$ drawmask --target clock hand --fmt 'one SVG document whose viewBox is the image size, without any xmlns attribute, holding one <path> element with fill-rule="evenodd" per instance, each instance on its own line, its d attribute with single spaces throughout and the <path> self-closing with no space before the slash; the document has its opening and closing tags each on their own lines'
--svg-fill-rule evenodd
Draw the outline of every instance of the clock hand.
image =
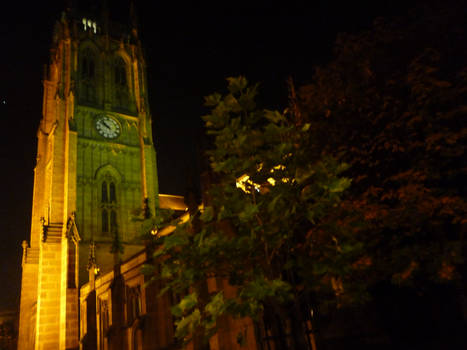
<svg viewBox="0 0 467 350">
<path fill-rule="evenodd" d="M 102 123 L 101 130 L 104 132 L 108 132 L 110 130 L 107 125 L 103 124 Z"/>
</svg>

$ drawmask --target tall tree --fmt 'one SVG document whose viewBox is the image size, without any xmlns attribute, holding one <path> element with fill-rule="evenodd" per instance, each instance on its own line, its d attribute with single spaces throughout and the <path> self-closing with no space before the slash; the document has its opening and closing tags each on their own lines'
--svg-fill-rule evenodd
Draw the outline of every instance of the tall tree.
<svg viewBox="0 0 467 350">
<path fill-rule="evenodd" d="M 461 241 L 466 222 L 465 146 L 467 139 L 467 128 L 465 124 L 467 93 L 467 80 L 466 51 L 461 19 L 454 11 L 442 10 L 435 13 L 427 10 L 422 17 L 417 11 L 411 17 L 389 22 L 379 21 L 370 31 L 355 35 L 342 35 L 336 43 L 336 60 L 316 70 L 313 83 L 300 89 L 301 109 L 305 119 L 311 126 L 314 153 L 331 155 L 351 165 L 346 174 L 354 179 L 347 204 L 359 209 L 369 225 L 362 229 L 369 236 L 364 239 L 373 255 L 373 262 L 385 262 L 385 267 L 376 271 L 379 279 L 392 278 L 395 282 L 413 281 L 418 276 L 435 280 L 449 280 L 460 277 L 459 265 L 463 262 Z"/>
<path fill-rule="evenodd" d="M 465 121 L 467 109 L 467 77 L 465 31 L 462 7 L 449 4 L 426 7 L 412 12 L 406 17 L 390 21 L 378 20 L 370 31 L 352 35 L 341 35 L 336 42 L 335 60 L 317 69 L 312 83 L 299 89 L 300 111 L 305 122 L 310 123 L 313 142 L 310 148 L 316 156 L 330 155 L 350 165 L 344 174 L 354 180 L 341 205 L 365 220 L 356 228 L 355 236 L 363 245 L 364 254 L 361 261 L 343 280 L 343 288 L 353 288 L 358 284 L 367 291 L 379 284 L 392 281 L 393 285 L 409 288 L 419 294 L 428 294 L 440 285 L 449 284 L 462 291 L 466 281 L 465 258 L 466 254 L 465 231 L 467 222 L 466 181 L 467 169 L 465 159 L 467 132 Z M 357 273 L 362 264 L 367 266 L 363 275 Z M 346 221 L 336 216 L 345 225 Z"/>
<path fill-rule="evenodd" d="M 336 58 L 328 64 L 318 68 L 311 84 L 300 88 L 298 95 L 298 104 L 285 113 L 257 108 L 255 101 L 257 86 L 250 87 L 244 78 L 230 79 L 226 95 L 214 94 L 205 99 L 212 112 L 204 118 L 208 132 L 213 138 L 213 148 L 208 152 L 212 173 L 204 209 L 192 215 L 188 222 L 180 223 L 172 234 L 162 239 L 156 254 L 163 261 L 161 275 L 167 285 L 166 289 L 184 296 L 172 312 L 178 317 L 177 335 L 186 339 L 187 335 L 210 335 L 216 332 L 216 322 L 224 313 L 237 317 L 249 316 L 256 320 L 278 316 L 270 327 L 274 335 L 286 335 L 292 345 L 278 339 L 275 348 L 306 348 L 307 344 L 305 325 L 313 311 L 316 316 L 330 308 L 361 304 L 369 299 L 375 287 L 390 281 L 397 286 L 407 286 L 418 293 L 427 293 L 434 285 L 449 284 L 463 286 L 465 281 L 465 243 L 463 237 L 466 225 L 465 148 L 467 133 L 465 123 L 467 84 L 466 52 L 460 12 L 424 9 L 396 21 L 377 21 L 370 32 L 340 36 L 336 44 Z M 226 280 L 235 293 L 207 287 L 206 280 Z"/>
<path fill-rule="evenodd" d="M 186 295 L 172 311 L 178 318 L 177 335 L 183 338 L 190 334 L 201 333 L 208 336 L 216 331 L 216 321 L 220 315 L 227 314 L 237 317 L 249 316 L 257 321 L 269 313 L 278 318 L 278 322 L 271 322 L 271 332 L 284 337 L 275 344 L 277 348 L 285 348 L 286 336 L 294 349 L 305 349 L 312 346 L 304 328 L 311 311 L 310 303 L 312 294 L 318 292 L 330 301 L 341 293 L 341 281 L 346 268 L 357 261 L 359 245 L 348 230 L 342 230 L 338 222 L 329 220 L 350 180 L 338 174 L 347 168 L 329 156 L 311 159 L 309 124 L 301 124 L 294 116 L 257 108 L 255 101 L 258 86 L 248 86 L 246 78 L 229 78 L 228 93 L 223 95 L 217 93 L 207 97 L 206 104 L 212 108 L 211 113 L 204 117 L 208 133 L 213 136 L 213 148 L 208 152 L 213 178 L 206 193 L 206 204 L 199 214 L 192 215 L 190 221 L 178 225 L 174 233 L 166 237 L 156 255 L 163 257 L 161 277 L 167 282 L 166 290 Z M 225 280 L 235 292 L 227 294 L 225 290 L 212 290 L 205 286 L 208 279 Z"/>
</svg>

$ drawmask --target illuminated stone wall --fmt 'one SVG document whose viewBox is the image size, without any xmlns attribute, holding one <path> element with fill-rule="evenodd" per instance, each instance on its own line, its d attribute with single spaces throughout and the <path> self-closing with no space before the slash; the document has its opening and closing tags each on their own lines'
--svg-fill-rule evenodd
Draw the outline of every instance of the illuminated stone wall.
<svg viewBox="0 0 467 350">
<path fill-rule="evenodd" d="M 82 312 L 81 323 L 81 341 L 84 350 L 107 349 L 149 349 L 153 350 L 174 349 L 180 348 L 174 335 L 173 317 L 169 311 L 176 300 L 167 293 L 159 297 L 159 293 L 163 286 L 160 281 L 145 285 L 149 278 L 141 274 L 141 268 L 151 254 L 143 251 L 115 268 L 113 271 L 101 275 L 93 282 L 84 285 L 80 292 L 80 303 Z M 211 350 L 239 350 L 246 349 L 253 350 L 257 349 L 254 324 L 250 318 L 236 319 L 229 317 L 222 317 L 218 322 L 219 330 L 217 334 L 211 338 L 209 343 Z M 227 281 L 220 279 L 210 279 L 207 284 L 209 292 L 223 290 L 227 297 L 233 296 L 235 289 L 228 285 Z M 205 349 L 205 345 L 200 342 L 192 342 L 184 348 L 190 350 L 198 350 Z M 243 347 L 237 342 L 237 337 L 240 332 L 245 338 L 245 343 Z M 94 313 L 88 312 L 92 309 Z"/>
<path fill-rule="evenodd" d="M 38 132 L 38 146 L 34 180 L 31 232 L 30 241 L 23 243 L 23 268 L 18 349 L 77 349 L 79 334 L 78 319 L 79 307 L 78 296 L 79 286 L 87 281 L 87 267 L 90 241 L 96 242 L 96 258 L 103 272 L 112 270 L 116 257 L 109 251 L 116 236 L 124 247 L 124 253 L 119 257 L 125 259 L 141 250 L 138 238 L 140 227 L 132 218 L 134 211 L 142 208 L 145 198 L 149 199 L 150 210 L 154 213 L 158 194 L 156 156 L 152 139 L 151 118 L 148 107 L 145 77 L 145 64 L 141 46 L 135 29 L 112 25 L 104 13 L 100 21 L 79 16 L 70 10 L 56 23 L 50 54 L 50 61 L 44 81 L 44 93 L 42 117 Z"/>
</svg>

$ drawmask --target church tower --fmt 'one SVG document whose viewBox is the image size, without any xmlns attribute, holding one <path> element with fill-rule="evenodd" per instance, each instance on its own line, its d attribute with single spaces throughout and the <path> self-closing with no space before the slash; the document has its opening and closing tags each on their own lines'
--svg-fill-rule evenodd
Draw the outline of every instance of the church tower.
<svg viewBox="0 0 467 350">
<path fill-rule="evenodd" d="M 18 349 L 78 349 L 78 300 L 79 286 L 87 281 L 88 248 L 92 246 L 96 262 L 102 272 L 110 271 L 115 263 L 137 252 L 142 247 L 138 238 L 141 233 L 140 224 L 133 219 L 138 211 L 155 213 L 158 193 L 156 158 L 152 137 L 151 118 L 148 106 L 145 63 L 134 17 L 134 8 L 130 5 L 130 19 L 127 25 L 112 22 L 103 0 L 102 10 L 84 13 L 75 8 L 69 8 L 55 24 L 49 62 L 43 81 L 44 91 L 42 117 L 37 135 L 38 139 L 37 159 L 34 175 L 31 233 L 29 242 L 23 242 L 22 280 L 20 310 L 20 325 Z"/>
</svg>

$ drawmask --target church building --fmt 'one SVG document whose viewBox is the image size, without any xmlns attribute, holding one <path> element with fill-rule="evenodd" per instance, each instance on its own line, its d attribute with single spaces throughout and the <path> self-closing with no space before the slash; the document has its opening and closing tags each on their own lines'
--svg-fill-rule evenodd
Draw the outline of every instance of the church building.
<svg viewBox="0 0 467 350">
<path fill-rule="evenodd" d="M 158 203 L 158 189 L 156 155 L 152 138 L 151 116 L 148 105 L 146 78 L 146 66 L 136 26 L 133 6 L 131 6 L 129 26 L 112 22 L 104 2 L 100 11 L 82 13 L 76 8 L 68 8 L 56 23 L 50 53 L 50 62 L 47 67 L 43 82 L 44 91 L 42 117 L 37 133 L 38 145 L 34 181 L 31 231 L 30 242 L 23 242 L 22 281 L 20 311 L 19 349 L 78 349 L 78 287 L 88 280 L 87 264 L 91 245 L 101 272 L 111 271 L 116 261 L 123 260 L 141 250 L 142 246 L 138 237 L 141 233 L 140 223 L 132 219 L 139 209 L 154 214 Z"/>
<path fill-rule="evenodd" d="M 141 267 L 152 255 L 141 239 L 141 218 L 157 215 L 158 208 L 170 208 L 182 213 L 187 209 L 182 196 L 159 195 L 155 147 L 153 141 L 146 77 L 146 64 L 138 32 L 133 2 L 129 0 L 129 19 L 127 24 L 112 22 L 106 2 L 102 1 L 100 10 L 82 12 L 76 6 L 69 6 L 55 25 L 49 60 L 43 80 L 43 103 L 42 118 L 37 132 L 38 144 L 34 183 L 30 242 L 23 241 L 22 277 L 18 345 L 18 350 L 113 349 L 180 349 L 181 345 L 174 339 L 174 326 L 170 308 L 177 299 L 169 294 L 159 297 L 160 284 L 145 286 L 145 276 L 141 274 Z M 224 319 L 221 336 L 211 339 L 210 349 L 238 349 L 236 338 L 239 330 L 247 332 L 248 348 L 256 349 L 252 320 L 234 320 Z M 188 349 L 207 349 L 205 344 L 191 342 Z"/>
</svg>

